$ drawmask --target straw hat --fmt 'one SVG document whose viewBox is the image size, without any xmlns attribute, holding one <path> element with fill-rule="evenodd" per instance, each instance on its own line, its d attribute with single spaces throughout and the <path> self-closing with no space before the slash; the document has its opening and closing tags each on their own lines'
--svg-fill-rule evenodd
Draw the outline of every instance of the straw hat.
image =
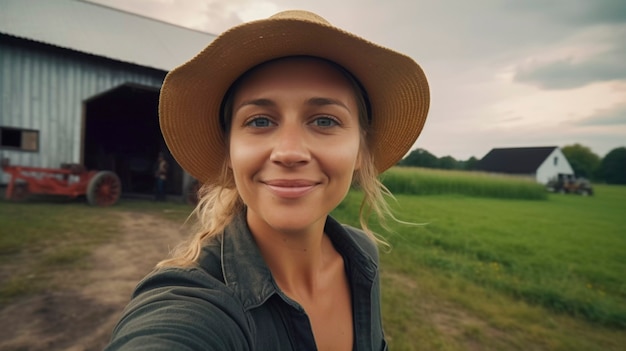
<svg viewBox="0 0 626 351">
<path fill-rule="evenodd" d="M 221 34 L 194 58 L 171 71 L 166 77 L 160 93 L 159 112 L 161 129 L 167 145 L 176 161 L 189 173 L 201 182 L 214 181 L 220 171 L 227 153 L 227 148 L 219 120 L 221 102 L 230 85 L 241 75 L 258 64 L 274 59 L 290 56 L 311 56 L 323 58 L 341 65 L 355 76 L 366 90 L 371 106 L 372 132 L 372 151 L 377 169 L 382 172 L 395 164 L 409 151 L 423 128 L 429 107 L 429 90 L 427 80 L 420 66 L 407 56 L 377 45 L 331 25 L 322 17 L 306 11 L 285 11 L 266 19 L 241 24 Z"/>
</svg>

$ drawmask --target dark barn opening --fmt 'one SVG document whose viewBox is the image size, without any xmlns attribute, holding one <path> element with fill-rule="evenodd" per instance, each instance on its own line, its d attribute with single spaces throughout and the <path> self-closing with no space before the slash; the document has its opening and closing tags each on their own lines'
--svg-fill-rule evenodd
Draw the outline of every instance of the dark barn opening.
<svg viewBox="0 0 626 351">
<path fill-rule="evenodd" d="M 166 184 L 166 194 L 182 195 L 182 170 L 170 156 L 161 134 L 158 122 L 158 103 L 159 93 L 158 89 L 134 84 L 125 84 L 91 98 L 85 102 L 84 143 L 84 165 L 89 170 L 111 170 L 118 175 L 122 183 L 123 195 L 153 195 L 155 190 L 155 177 L 156 163 L 159 152 L 163 152 L 169 164 L 168 180 Z"/>
</svg>

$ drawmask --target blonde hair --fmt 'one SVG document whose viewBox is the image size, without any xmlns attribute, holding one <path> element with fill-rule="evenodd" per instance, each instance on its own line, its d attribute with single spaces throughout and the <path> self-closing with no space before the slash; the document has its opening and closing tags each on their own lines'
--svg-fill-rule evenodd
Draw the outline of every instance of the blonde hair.
<svg viewBox="0 0 626 351">
<path fill-rule="evenodd" d="M 156 267 L 173 266 L 191 266 L 195 265 L 200 255 L 204 244 L 221 233 L 237 214 L 244 210 L 245 206 L 236 188 L 232 171 L 229 167 L 225 158 L 220 174 L 214 182 L 204 184 L 198 191 L 199 202 L 187 220 L 195 221 L 192 232 L 196 233 L 188 240 L 182 243 L 172 251 L 171 257 L 158 263 Z M 366 92 L 356 78 L 342 67 L 331 61 L 320 59 L 327 62 L 343 74 L 351 84 L 354 91 L 359 113 L 359 123 L 361 131 L 360 153 L 361 167 L 353 173 L 353 184 L 361 190 L 364 194 L 359 211 L 359 220 L 362 230 L 375 242 L 386 245 L 388 244 L 368 227 L 368 222 L 371 215 L 375 214 L 384 229 L 386 217 L 394 218 L 384 196 L 394 197 L 378 178 L 378 173 L 371 151 L 370 107 Z M 229 134 L 233 95 L 242 81 L 249 73 L 245 73 L 234 83 L 225 96 L 222 106 L 221 122 L 225 135 Z"/>
</svg>

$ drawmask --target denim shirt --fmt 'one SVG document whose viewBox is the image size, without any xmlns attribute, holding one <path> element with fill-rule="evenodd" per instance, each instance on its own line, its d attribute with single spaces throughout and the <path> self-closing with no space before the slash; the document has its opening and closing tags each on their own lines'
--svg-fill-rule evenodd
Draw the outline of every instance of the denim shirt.
<svg viewBox="0 0 626 351">
<path fill-rule="evenodd" d="M 113 333 L 112 340 L 105 350 L 253 350 L 258 351 L 317 350 L 308 316 L 302 307 L 279 289 L 259 251 L 242 213 L 223 232 L 204 246 L 197 266 L 190 268 L 164 268 L 156 270 L 140 282 Z M 338 251 L 343 257 L 351 290 L 354 330 L 353 351 L 387 350 L 383 334 L 381 318 L 377 247 L 361 230 L 342 225 L 328 216 L 324 229 Z"/>
</svg>

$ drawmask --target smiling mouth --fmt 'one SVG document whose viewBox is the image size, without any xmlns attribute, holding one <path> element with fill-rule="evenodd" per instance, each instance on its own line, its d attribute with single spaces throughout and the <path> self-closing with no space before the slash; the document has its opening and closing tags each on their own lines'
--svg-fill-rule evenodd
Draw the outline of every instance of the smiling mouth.
<svg viewBox="0 0 626 351">
<path fill-rule="evenodd" d="M 267 187 L 273 195 L 283 198 L 297 198 L 305 195 L 313 189 L 318 183 L 309 181 L 301 180 L 273 180 L 269 181 L 263 182 Z"/>
</svg>

